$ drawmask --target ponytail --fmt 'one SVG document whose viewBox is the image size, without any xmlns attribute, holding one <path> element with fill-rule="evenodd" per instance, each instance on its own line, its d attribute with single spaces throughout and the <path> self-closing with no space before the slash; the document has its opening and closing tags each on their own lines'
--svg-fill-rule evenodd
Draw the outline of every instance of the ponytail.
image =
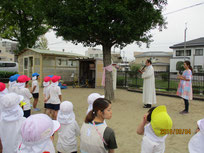
<svg viewBox="0 0 204 153">
<path fill-rule="evenodd" d="M 95 117 L 95 111 L 94 113 L 92 109 L 87 115 L 85 119 L 85 123 L 89 123 L 93 121 Z"/>
<path fill-rule="evenodd" d="M 99 110 L 102 112 L 107 108 L 108 108 L 109 104 L 111 104 L 111 101 L 108 100 L 104 98 L 99 98 L 95 100 L 93 104 L 93 110 L 90 111 L 87 115 L 85 119 L 85 123 L 89 123 L 93 121 L 95 117 L 96 117 Z"/>
</svg>

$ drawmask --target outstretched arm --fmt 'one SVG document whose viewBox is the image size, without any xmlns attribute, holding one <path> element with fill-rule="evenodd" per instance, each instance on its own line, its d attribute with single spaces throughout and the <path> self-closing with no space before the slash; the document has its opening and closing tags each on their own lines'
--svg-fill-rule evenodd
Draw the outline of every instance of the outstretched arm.
<svg viewBox="0 0 204 153">
<path fill-rule="evenodd" d="M 142 121 L 138 127 L 137 130 L 137 134 L 142 135 L 144 134 L 144 126 L 146 125 L 147 121 L 147 114 L 145 114 Z"/>
</svg>

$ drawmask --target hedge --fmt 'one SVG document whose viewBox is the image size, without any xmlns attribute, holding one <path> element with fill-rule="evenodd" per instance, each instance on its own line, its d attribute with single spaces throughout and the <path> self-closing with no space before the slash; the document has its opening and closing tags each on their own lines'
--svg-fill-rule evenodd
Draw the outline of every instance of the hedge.
<svg viewBox="0 0 204 153">
<path fill-rule="evenodd" d="M 18 73 L 16 72 L 10 72 L 4 71 L 0 71 L 0 78 L 8 78 L 13 75 Z"/>
</svg>

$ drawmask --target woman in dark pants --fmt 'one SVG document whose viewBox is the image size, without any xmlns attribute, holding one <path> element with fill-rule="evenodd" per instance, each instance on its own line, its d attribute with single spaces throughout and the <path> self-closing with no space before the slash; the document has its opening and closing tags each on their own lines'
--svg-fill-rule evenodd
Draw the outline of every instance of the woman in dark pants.
<svg viewBox="0 0 204 153">
<path fill-rule="evenodd" d="M 191 65 L 189 61 L 185 61 L 184 64 L 185 71 L 184 71 L 182 75 L 178 75 L 178 77 L 176 78 L 180 79 L 180 81 L 177 92 L 177 95 L 184 99 L 185 109 L 179 113 L 182 114 L 187 114 L 189 110 L 189 100 L 192 100 L 193 95 L 192 92 L 192 69 Z"/>
</svg>

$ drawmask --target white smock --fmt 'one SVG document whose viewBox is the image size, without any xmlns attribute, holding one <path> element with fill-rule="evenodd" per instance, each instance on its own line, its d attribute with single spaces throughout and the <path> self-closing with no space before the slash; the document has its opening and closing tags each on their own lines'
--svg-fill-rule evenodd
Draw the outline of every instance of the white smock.
<svg viewBox="0 0 204 153">
<path fill-rule="evenodd" d="M 200 131 L 194 135 L 190 140 L 188 146 L 189 152 L 192 153 L 203 153 L 204 151 L 204 133 L 203 133 Z"/>
<path fill-rule="evenodd" d="M 144 128 L 144 134 L 142 142 L 141 151 L 141 153 L 164 153 L 165 149 L 165 140 L 167 136 L 168 135 L 162 136 L 164 137 L 159 137 L 154 134 L 156 133 L 154 133 L 150 123 L 148 123 Z"/>
<path fill-rule="evenodd" d="M 150 66 L 146 67 L 145 72 L 143 72 L 142 77 L 144 79 L 143 84 L 143 103 L 146 104 L 156 104 L 156 99 L 155 84 L 154 70 L 151 64 Z"/>
</svg>

